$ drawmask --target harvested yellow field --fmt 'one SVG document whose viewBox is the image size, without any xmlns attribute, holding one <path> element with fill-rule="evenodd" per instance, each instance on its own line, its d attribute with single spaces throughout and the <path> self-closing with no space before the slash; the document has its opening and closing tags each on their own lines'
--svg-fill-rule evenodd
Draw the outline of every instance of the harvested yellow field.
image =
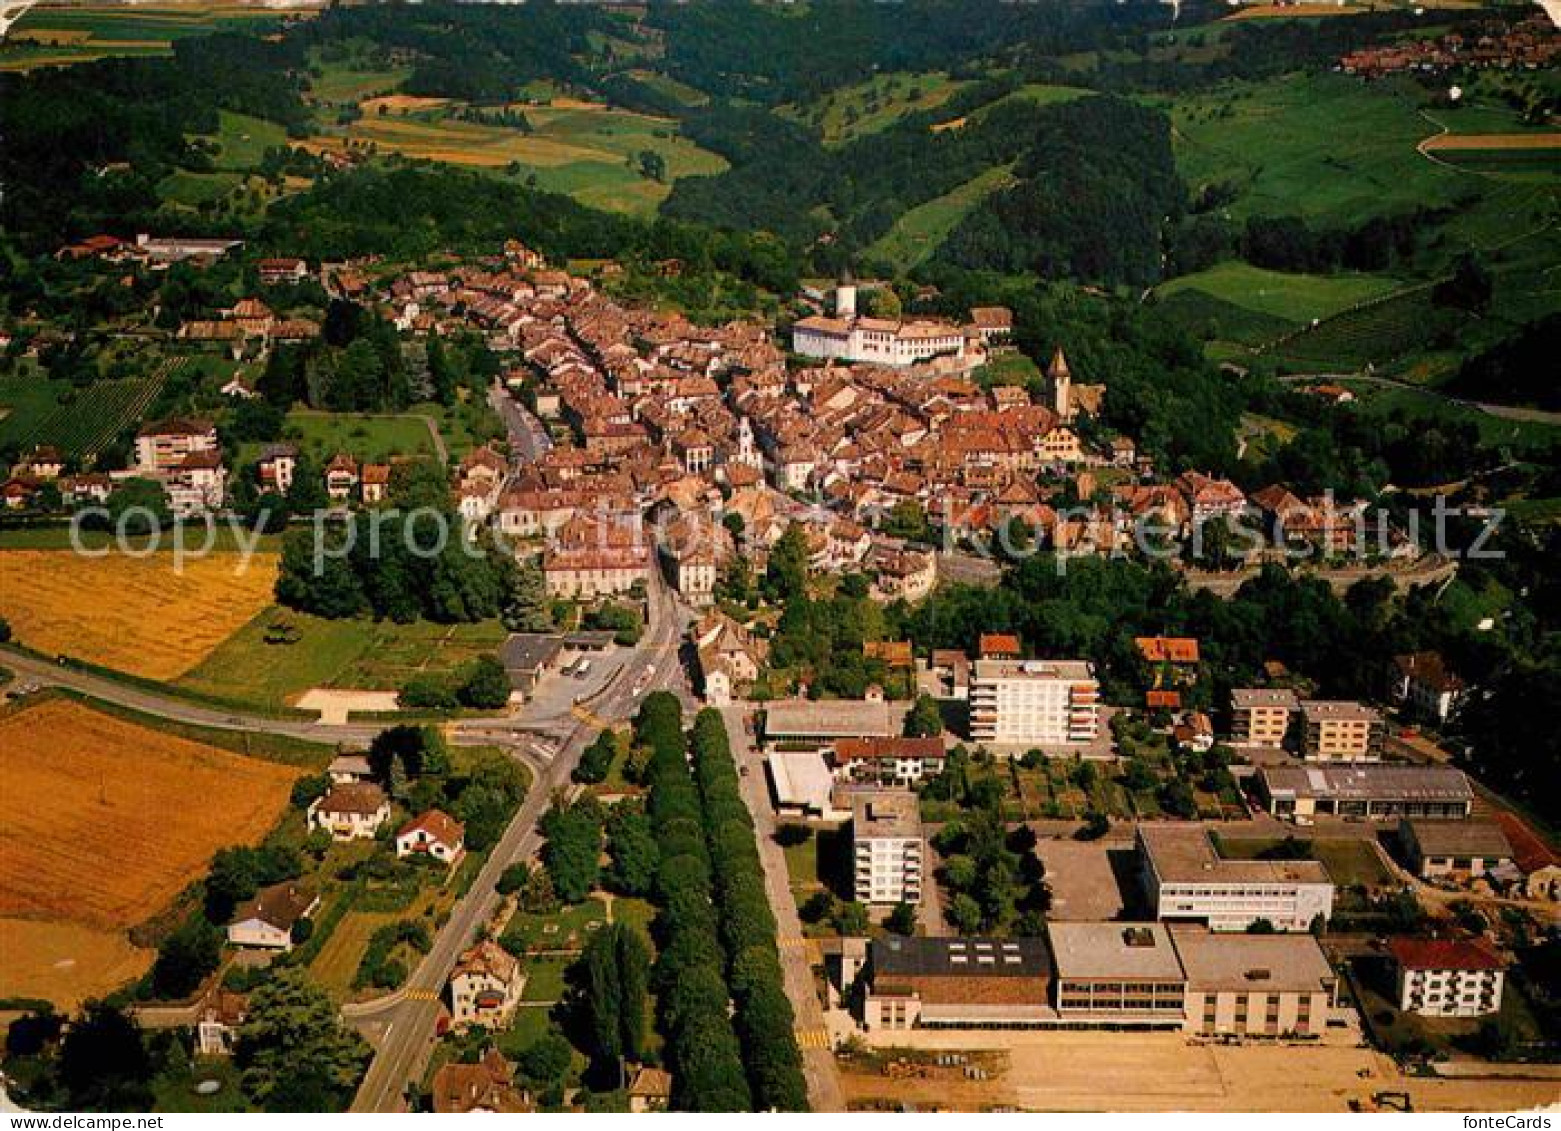
<svg viewBox="0 0 1561 1131">
<path fill-rule="evenodd" d="M 1430 150 L 1541 150 L 1561 148 L 1561 132 L 1533 132 L 1529 133 L 1486 134 L 1443 134 L 1427 139 L 1423 148 Z"/>
<path fill-rule="evenodd" d="M 254 554 L 246 564 L 239 553 L 214 553 L 184 562 L 177 570 L 171 553 L 137 557 L 116 553 L 97 558 L 56 550 L 10 550 L 0 552 L 0 614 L 10 622 L 16 641 L 45 654 L 61 654 L 150 679 L 171 680 L 195 667 L 221 643 L 271 603 L 279 562 L 276 554 Z"/>
<path fill-rule="evenodd" d="M 361 103 L 362 112 L 366 115 L 391 114 L 404 114 L 441 108 L 449 103 L 450 99 L 439 97 L 429 97 L 399 94 L 392 94 L 366 100 Z"/>
<path fill-rule="evenodd" d="M 164 909 L 185 886 L 201 876 L 219 847 L 258 841 L 280 819 L 299 771 L 152 730 L 60 698 L 0 718 L 0 814 L 0 916 L 73 923 L 100 929 L 126 928 Z"/>
<path fill-rule="evenodd" d="M 86 999 L 100 997 L 145 974 L 155 956 L 152 950 L 133 947 L 123 930 L 107 930 L 70 923 L 0 918 L 0 998 L 41 998 L 53 1002 L 58 1010 L 70 1011 Z"/>
<path fill-rule="evenodd" d="M 34 43 L 57 46 L 85 44 L 92 36 L 92 32 L 82 29 L 28 28 L 9 33 L 9 41 L 19 43 Z"/>
</svg>

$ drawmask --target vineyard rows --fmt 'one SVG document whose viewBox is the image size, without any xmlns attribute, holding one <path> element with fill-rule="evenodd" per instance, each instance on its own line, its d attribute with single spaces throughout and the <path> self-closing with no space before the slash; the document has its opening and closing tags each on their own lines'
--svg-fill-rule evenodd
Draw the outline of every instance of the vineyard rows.
<svg viewBox="0 0 1561 1131">
<path fill-rule="evenodd" d="M 153 372 L 145 377 L 98 380 L 79 392 L 72 401 L 58 405 L 26 438 L 23 449 L 41 445 L 53 446 L 65 454 L 77 456 L 88 463 L 124 429 L 140 420 L 159 394 L 171 374 L 186 363 L 184 357 L 162 361 Z"/>
</svg>

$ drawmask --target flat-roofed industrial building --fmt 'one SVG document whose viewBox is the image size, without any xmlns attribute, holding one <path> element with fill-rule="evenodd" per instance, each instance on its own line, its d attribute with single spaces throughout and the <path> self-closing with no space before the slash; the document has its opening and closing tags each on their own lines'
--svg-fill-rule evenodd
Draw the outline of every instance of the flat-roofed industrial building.
<svg viewBox="0 0 1561 1131">
<path fill-rule="evenodd" d="M 1402 818 L 1463 819 L 1469 815 L 1475 794 L 1466 776 L 1455 767 L 1400 764 L 1366 764 L 1362 765 L 1273 766 L 1260 768 L 1257 777 L 1260 794 L 1268 811 L 1279 817 L 1307 819 L 1317 816 L 1361 817 L 1383 821 Z"/>
</svg>

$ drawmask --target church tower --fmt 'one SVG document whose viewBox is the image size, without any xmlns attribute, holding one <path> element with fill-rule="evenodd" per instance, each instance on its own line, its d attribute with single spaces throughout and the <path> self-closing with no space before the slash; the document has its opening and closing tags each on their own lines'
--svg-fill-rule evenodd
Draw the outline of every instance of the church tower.
<svg viewBox="0 0 1561 1131">
<path fill-rule="evenodd" d="M 847 320 L 854 318 L 857 312 L 856 305 L 857 289 L 850 267 L 842 268 L 835 291 L 835 314 L 838 319 Z"/>
<path fill-rule="evenodd" d="M 1060 346 L 1056 350 L 1046 372 L 1052 394 L 1052 407 L 1061 420 L 1067 421 L 1072 419 L 1071 388 L 1071 374 L 1064 354 Z"/>
</svg>

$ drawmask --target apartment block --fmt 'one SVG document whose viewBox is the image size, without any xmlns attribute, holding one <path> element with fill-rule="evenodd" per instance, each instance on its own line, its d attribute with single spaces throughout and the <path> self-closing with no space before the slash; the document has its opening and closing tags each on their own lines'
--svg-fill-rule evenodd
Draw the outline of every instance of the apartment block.
<svg viewBox="0 0 1561 1131">
<path fill-rule="evenodd" d="M 1206 829 L 1195 823 L 1140 824 L 1136 835 L 1145 889 L 1158 920 L 1206 924 L 1212 931 L 1244 931 L 1258 921 L 1266 921 L 1280 931 L 1306 931 L 1319 914 L 1326 920 L 1332 913 L 1334 887 L 1323 864 L 1314 860 L 1276 861 L 1227 859 L 1221 856 Z"/>
<path fill-rule="evenodd" d="M 1505 976 L 1505 963 L 1481 944 L 1458 940 L 1416 939 L 1399 937 L 1392 940 L 1390 950 L 1398 969 L 1397 985 L 1400 1010 L 1436 1017 L 1476 1017 L 1497 1013 L 1500 1008 Z"/>
<path fill-rule="evenodd" d="M 1313 701 L 1302 701 L 1299 705 L 1302 720 L 1301 737 L 1301 751 L 1303 758 L 1310 761 L 1373 762 L 1381 760 L 1386 727 L 1381 715 L 1373 709 L 1354 701 Z"/>
<path fill-rule="evenodd" d="M 1036 747 L 1082 745 L 1095 741 L 1099 728 L 1099 686 L 1090 663 L 1082 661 L 1030 661 L 986 659 L 976 661 L 970 693 L 971 738 L 980 743 Z"/>
<path fill-rule="evenodd" d="M 917 796 L 913 792 L 896 790 L 860 793 L 853 797 L 851 826 L 854 899 L 870 906 L 888 906 L 900 903 L 918 904 L 921 898 L 924 861 L 924 843 Z"/>
<path fill-rule="evenodd" d="M 1285 688 L 1241 688 L 1231 690 L 1232 740 L 1238 746 L 1278 749 L 1282 748 L 1290 731 L 1298 705 L 1298 698 L 1292 690 Z"/>
</svg>

